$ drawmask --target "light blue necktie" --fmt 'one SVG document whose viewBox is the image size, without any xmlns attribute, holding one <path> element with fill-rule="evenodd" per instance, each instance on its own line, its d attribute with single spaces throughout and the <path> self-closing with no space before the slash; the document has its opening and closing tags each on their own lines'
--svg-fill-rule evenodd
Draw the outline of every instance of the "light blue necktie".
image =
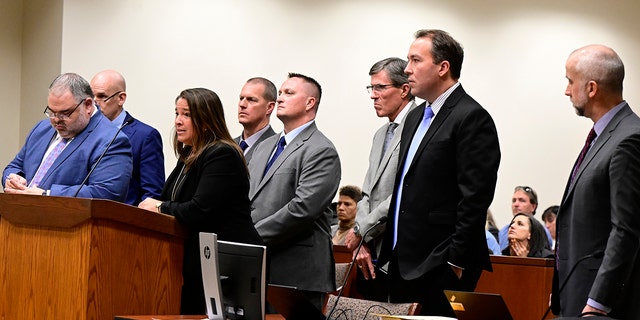
<svg viewBox="0 0 640 320">
<path fill-rule="evenodd" d="M 405 176 L 411 164 L 419 146 L 423 139 L 429 127 L 434 114 L 430 105 L 425 108 L 422 120 L 412 139 L 408 150 L 406 159 L 402 167 L 402 173 L 400 183 L 396 192 L 395 212 L 394 219 L 393 242 L 393 248 L 395 248 L 397 242 L 398 224 L 400 212 L 400 205 L 402 197 L 402 192 Z"/>
</svg>

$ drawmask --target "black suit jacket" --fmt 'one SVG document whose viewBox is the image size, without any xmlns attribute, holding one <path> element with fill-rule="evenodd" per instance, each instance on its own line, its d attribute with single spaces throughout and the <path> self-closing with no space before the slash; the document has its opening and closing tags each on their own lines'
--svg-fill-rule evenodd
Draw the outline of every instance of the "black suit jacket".
<svg viewBox="0 0 640 320">
<path fill-rule="evenodd" d="M 262 240 L 255 229 L 250 214 L 248 171 L 238 151 L 230 145 L 218 143 L 204 151 L 186 175 L 183 183 L 176 193 L 174 201 L 170 201 L 176 184 L 179 179 L 183 164 L 180 160 L 167 180 L 163 189 L 161 200 L 165 201 L 161 207 L 162 212 L 175 216 L 178 221 L 187 227 L 188 232 L 184 250 L 183 271 L 184 282 L 182 296 L 181 314 L 205 314 L 205 305 L 199 251 L 199 232 L 209 232 L 216 233 L 219 240 L 258 244 L 262 244 Z"/>
<path fill-rule="evenodd" d="M 396 245 L 399 272 L 403 279 L 412 280 L 439 266 L 449 262 L 459 267 L 491 270 L 484 229 L 486 213 L 494 195 L 500 156 L 499 144 L 495 125 L 490 115 L 459 86 L 453 91 L 432 121 L 405 176 L 400 209 L 397 247 Z M 388 217 L 388 224 L 393 229 L 397 189 L 401 179 L 402 170 L 412 138 L 421 121 L 425 108 L 424 104 L 409 113 L 402 134 L 399 167 Z M 386 232 L 381 257 L 378 263 L 380 266 L 389 261 L 392 251 L 393 232 Z"/>
</svg>

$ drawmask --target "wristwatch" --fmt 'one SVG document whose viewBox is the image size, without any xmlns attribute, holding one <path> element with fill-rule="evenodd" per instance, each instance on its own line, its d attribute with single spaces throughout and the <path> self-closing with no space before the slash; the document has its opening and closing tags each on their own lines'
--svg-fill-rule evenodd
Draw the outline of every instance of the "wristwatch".
<svg viewBox="0 0 640 320">
<path fill-rule="evenodd" d="M 161 208 L 162 202 L 158 202 L 156 205 L 156 209 L 157 213 L 161 213 Z"/>
<path fill-rule="evenodd" d="M 354 234 L 359 237 L 361 237 L 360 231 L 360 227 L 358 223 L 357 222 L 353 228 Z"/>
</svg>

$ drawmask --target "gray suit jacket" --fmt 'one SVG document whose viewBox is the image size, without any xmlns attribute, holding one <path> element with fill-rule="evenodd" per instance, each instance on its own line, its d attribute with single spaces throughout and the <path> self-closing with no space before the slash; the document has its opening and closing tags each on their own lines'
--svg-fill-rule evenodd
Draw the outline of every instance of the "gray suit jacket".
<svg viewBox="0 0 640 320">
<path fill-rule="evenodd" d="M 246 160 L 247 164 L 249 163 L 255 150 L 255 147 L 261 142 L 270 137 L 274 135 L 275 133 L 271 126 L 269 124 L 269 127 L 258 139 L 253 146 L 251 146 L 244 156 Z M 240 136 L 239 136 L 234 139 L 236 143 L 240 143 L 242 139 L 242 135 Z"/>
<path fill-rule="evenodd" d="M 329 219 L 331 214 L 328 207 L 336 193 L 341 176 L 340 160 L 333 144 L 313 123 L 287 145 L 264 177 L 263 172 L 280 136 L 275 135 L 258 144 L 249 166 L 250 176 L 250 186 L 251 214 L 257 230 L 267 246 L 270 260 L 269 270 L 271 283 L 296 287 L 302 290 L 328 292 L 335 290 L 335 263 L 333 258 Z"/>
<path fill-rule="evenodd" d="M 381 217 L 386 217 L 388 213 L 396 175 L 398 168 L 398 161 L 400 146 L 401 135 L 404 125 L 407 112 L 404 118 L 400 119 L 398 127 L 395 129 L 395 133 L 385 153 L 381 159 L 382 148 L 385 140 L 388 123 L 377 130 L 374 136 L 372 146 L 369 157 L 369 165 L 362 188 L 363 196 L 362 200 L 358 202 L 357 209 L 357 221 L 363 234 L 370 228 L 374 226 Z M 365 241 L 369 242 L 378 237 L 385 231 L 386 224 L 382 224 L 373 230 L 366 236 Z M 379 253 L 381 240 L 376 243 L 376 252 Z M 409 112 L 417 106 L 414 101 L 409 107 Z"/>
<path fill-rule="evenodd" d="M 573 181 L 569 179 L 557 218 L 557 244 L 558 264 L 554 278 L 554 294 L 558 294 L 558 284 L 564 282 L 573 266 L 578 265 L 564 288 L 559 294 L 561 315 L 566 316 L 574 316 L 579 315 L 589 298 L 612 308 L 611 317 L 623 319 L 640 319 L 640 228 L 640 215 L 638 211 L 640 207 L 640 120 L 626 104 L 613 118 L 588 151 Z M 597 252 L 604 251 L 604 258 L 589 258 L 579 262 L 580 258 Z"/>
</svg>

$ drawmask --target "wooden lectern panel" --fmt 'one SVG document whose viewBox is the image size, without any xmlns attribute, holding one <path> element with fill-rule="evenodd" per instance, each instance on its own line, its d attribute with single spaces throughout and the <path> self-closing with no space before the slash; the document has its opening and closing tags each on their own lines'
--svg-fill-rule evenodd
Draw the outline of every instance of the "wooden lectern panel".
<svg viewBox="0 0 640 320">
<path fill-rule="evenodd" d="M 476 292 L 496 293 L 501 294 L 513 318 L 520 320 L 539 320 L 547 309 L 552 285 L 553 269 L 554 263 L 553 259 L 529 258 L 502 256 L 491 256 L 493 272 L 483 272 L 476 287 Z M 547 319 L 554 318 L 550 315 Z"/>
<path fill-rule="evenodd" d="M 108 200 L 99 200 L 0 194 L 0 319 L 111 319 L 118 314 L 179 314 L 184 232 L 173 217 L 158 214 Z"/>
</svg>

